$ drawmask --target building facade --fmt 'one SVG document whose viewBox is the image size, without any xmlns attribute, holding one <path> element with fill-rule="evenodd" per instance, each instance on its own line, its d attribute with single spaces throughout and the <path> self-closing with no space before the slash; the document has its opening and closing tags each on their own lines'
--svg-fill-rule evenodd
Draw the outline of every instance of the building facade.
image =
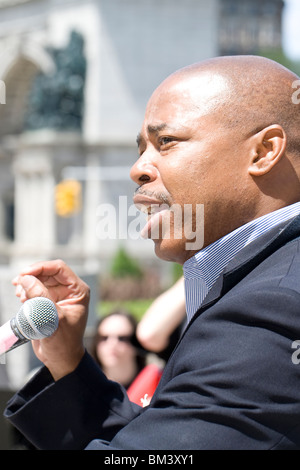
<svg viewBox="0 0 300 470">
<path fill-rule="evenodd" d="M 256 54 L 267 51 L 280 50 L 282 43 L 282 18 L 284 3 L 282 0 L 238 0 L 222 0 L 220 3 L 218 36 L 219 40 L 219 51 L 220 55 L 248 54 Z"/>
</svg>

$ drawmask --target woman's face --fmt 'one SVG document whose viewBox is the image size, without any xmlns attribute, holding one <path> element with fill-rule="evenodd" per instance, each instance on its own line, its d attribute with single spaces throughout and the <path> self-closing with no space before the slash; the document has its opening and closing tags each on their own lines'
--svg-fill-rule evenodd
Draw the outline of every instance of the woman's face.
<svg viewBox="0 0 300 470">
<path fill-rule="evenodd" d="M 136 351 L 131 342 L 132 337 L 134 332 L 133 327 L 128 319 L 121 315 L 115 314 L 103 320 L 98 329 L 98 337 L 99 337 L 96 349 L 97 355 L 101 365 L 105 368 L 113 367 L 127 363 L 134 360 L 136 356 Z"/>
</svg>

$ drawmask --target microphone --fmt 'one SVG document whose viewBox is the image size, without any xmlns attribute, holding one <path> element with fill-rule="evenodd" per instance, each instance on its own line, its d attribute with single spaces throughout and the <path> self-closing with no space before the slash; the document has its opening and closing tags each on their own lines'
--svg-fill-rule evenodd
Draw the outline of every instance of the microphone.
<svg viewBox="0 0 300 470">
<path fill-rule="evenodd" d="M 56 330 L 59 322 L 56 307 L 52 301 L 44 297 L 37 297 L 28 300 L 24 303 L 14 318 L 13 318 L 0 327 L 0 356 L 5 353 L 10 351 L 15 348 L 32 340 L 38 340 L 52 335 Z"/>
</svg>

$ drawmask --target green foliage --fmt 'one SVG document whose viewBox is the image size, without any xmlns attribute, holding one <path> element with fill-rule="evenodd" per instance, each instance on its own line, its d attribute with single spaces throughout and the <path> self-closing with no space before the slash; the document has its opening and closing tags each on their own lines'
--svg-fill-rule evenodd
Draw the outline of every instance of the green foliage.
<svg viewBox="0 0 300 470">
<path fill-rule="evenodd" d="M 98 307 L 98 313 L 101 317 L 106 315 L 115 310 L 121 308 L 125 310 L 130 312 L 139 321 L 150 306 L 154 299 L 134 299 L 136 300 L 120 301 L 100 301 Z"/>
<path fill-rule="evenodd" d="M 128 277 L 137 278 L 141 278 L 143 274 L 142 270 L 137 262 L 126 253 L 125 248 L 121 247 L 116 254 L 112 262 L 111 270 L 111 274 L 113 278 L 121 278 Z"/>
<path fill-rule="evenodd" d="M 183 270 L 182 265 L 175 263 L 173 265 L 172 273 L 173 283 L 174 283 L 178 280 L 183 276 Z"/>
</svg>

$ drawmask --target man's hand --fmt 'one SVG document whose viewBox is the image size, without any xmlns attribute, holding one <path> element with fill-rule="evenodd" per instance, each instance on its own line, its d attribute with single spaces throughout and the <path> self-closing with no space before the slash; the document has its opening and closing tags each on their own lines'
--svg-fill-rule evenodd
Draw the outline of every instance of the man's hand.
<svg viewBox="0 0 300 470">
<path fill-rule="evenodd" d="M 16 294 L 22 302 L 35 297 L 47 297 L 55 303 L 58 312 L 59 320 L 59 326 L 57 330 L 51 337 L 40 340 L 32 341 L 34 351 L 36 355 L 45 365 L 49 370 L 55 380 L 59 379 L 71 372 L 76 368 L 83 356 L 84 352 L 83 337 L 87 321 L 89 298 L 89 287 L 77 276 L 72 271 L 63 261 L 59 260 L 36 263 L 23 270 L 12 282 L 16 287 Z"/>
</svg>

